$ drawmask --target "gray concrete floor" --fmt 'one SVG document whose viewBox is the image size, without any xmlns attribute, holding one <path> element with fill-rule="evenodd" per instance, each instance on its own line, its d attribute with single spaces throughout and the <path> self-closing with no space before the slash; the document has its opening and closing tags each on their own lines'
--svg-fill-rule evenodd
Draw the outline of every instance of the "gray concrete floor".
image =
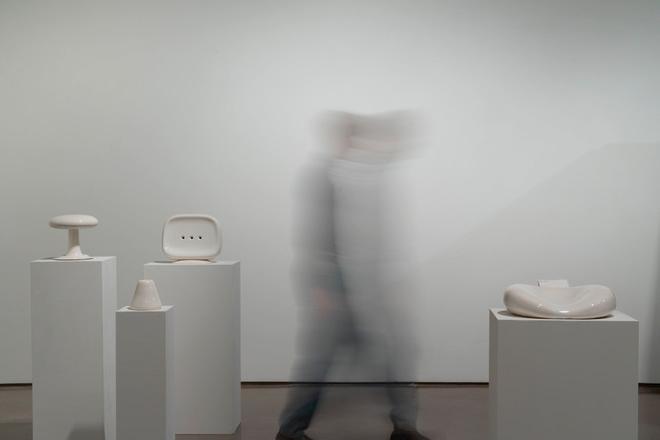
<svg viewBox="0 0 660 440">
<path fill-rule="evenodd" d="M 309 433 L 315 440 L 336 439 L 346 440 L 389 439 L 390 427 L 387 417 L 388 408 L 381 389 L 375 386 L 329 385 L 321 407 Z M 486 385 L 419 385 L 419 429 L 433 439 L 462 440 L 487 440 L 487 418 L 488 390 Z M 242 424 L 239 432 L 230 436 L 177 436 L 177 440 L 223 440 L 234 439 L 257 440 L 274 438 L 277 428 L 277 417 L 286 397 L 287 385 L 244 385 L 242 391 Z M 32 440 L 31 418 L 31 388 L 27 386 L 0 386 L 0 440 Z M 640 440 L 660 440 L 660 387 L 642 386 L 640 390 L 639 402 Z"/>
</svg>

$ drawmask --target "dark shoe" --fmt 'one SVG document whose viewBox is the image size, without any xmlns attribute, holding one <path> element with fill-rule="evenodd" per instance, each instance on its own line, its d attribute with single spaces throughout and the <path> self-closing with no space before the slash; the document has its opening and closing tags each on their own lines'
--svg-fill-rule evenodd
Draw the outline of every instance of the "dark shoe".
<svg viewBox="0 0 660 440">
<path fill-rule="evenodd" d="M 390 437 L 390 440 L 431 440 L 424 436 L 417 431 L 412 429 L 412 431 L 408 430 L 394 429 Z"/>
<path fill-rule="evenodd" d="M 275 440 L 314 440 L 312 439 L 306 435 L 302 435 L 304 436 L 300 438 L 295 438 L 287 436 L 279 432 L 278 433 Z"/>
</svg>

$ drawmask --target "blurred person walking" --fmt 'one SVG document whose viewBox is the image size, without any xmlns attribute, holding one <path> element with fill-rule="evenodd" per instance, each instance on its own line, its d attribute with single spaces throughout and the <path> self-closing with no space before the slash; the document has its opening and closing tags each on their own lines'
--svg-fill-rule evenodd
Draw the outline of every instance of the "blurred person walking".
<svg viewBox="0 0 660 440">
<path fill-rule="evenodd" d="M 340 112 L 335 112 L 326 116 L 324 141 L 328 144 L 328 153 L 307 170 L 302 181 L 301 221 L 295 231 L 297 256 L 294 270 L 300 289 L 301 322 L 299 339 L 300 356 L 295 365 L 293 377 L 304 384 L 291 388 L 281 416 L 277 440 L 310 439 L 305 434 L 319 405 L 323 384 L 339 351 L 347 349 L 376 365 L 375 375 L 391 383 L 386 389 L 391 407 L 390 416 L 393 426 L 391 440 L 428 440 L 417 431 L 417 402 L 415 388 L 408 383 L 415 363 L 414 342 L 405 331 L 405 314 L 397 304 L 395 286 L 404 272 L 388 229 L 389 214 L 394 208 L 388 195 L 388 169 L 393 160 L 400 156 L 406 144 L 409 119 L 402 113 L 363 116 Z"/>
</svg>

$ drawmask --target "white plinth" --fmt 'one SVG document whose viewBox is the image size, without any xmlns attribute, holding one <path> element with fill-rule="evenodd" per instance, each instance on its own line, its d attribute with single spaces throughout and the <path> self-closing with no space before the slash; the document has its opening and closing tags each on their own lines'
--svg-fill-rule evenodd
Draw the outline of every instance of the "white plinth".
<svg viewBox="0 0 660 440">
<path fill-rule="evenodd" d="M 133 311 L 126 307 L 116 312 L 117 338 L 117 440 L 174 440 L 174 321 L 174 307 L 164 305 L 160 311 Z"/>
<path fill-rule="evenodd" d="M 154 279 L 163 303 L 172 304 L 176 307 L 175 358 L 175 391 L 176 405 L 175 430 L 177 434 L 227 434 L 235 432 L 240 422 L 240 263 L 235 261 L 194 264 L 149 263 L 144 266 L 144 279 Z"/>
<path fill-rule="evenodd" d="M 638 322 L 625 314 L 616 311 L 610 318 L 590 320 L 533 319 L 514 316 L 502 309 L 490 309 L 490 440 L 580 440 L 589 439 L 608 440 L 637 439 L 638 373 Z"/>
<path fill-rule="evenodd" d="M 115 440 L 115 325 L 116 295 L 116 257 L 97 257 L 90 260 L 74 261 L 38 260 L 31 262 L 31 314 L 33 371 L 33 440 L 71 440 L 78 439 L 101 440 Z"/>
</svg>

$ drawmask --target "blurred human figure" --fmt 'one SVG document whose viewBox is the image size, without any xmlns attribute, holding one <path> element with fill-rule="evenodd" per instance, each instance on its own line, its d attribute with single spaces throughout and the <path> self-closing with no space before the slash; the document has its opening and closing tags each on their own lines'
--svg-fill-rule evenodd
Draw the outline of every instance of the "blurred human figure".
<svg viewBox="0 0 660 440">
<path fill-rule="evenodd" d="M 416 429 L 417 409 L 416 392 L 412 385 L 401 384 L 410 380 L 415 360 L 413 342 L 404 330 L 403 313 L 396 304 L 395 298 L 409 292 L 396 292 L 396 287 L 401 288 L 404 270 L 388 224 L 393 207 L 388 192 L 389 169 L 394 160 L 401 157 L 410 138 L 408 114 L 398 112 L 371 116 L 336 112 L 326 115 L 323 140 L 327 143 L 326 154 L 307 170 L 301 185 L 302 209 L 301 221 L 295 231 L 297 256 L 294 271 L 299 282 L 301 311 L 300 356 L 294 368 L 294 377 L 305 384 L 291 389 L 286 405 L 281 414 L 278 440 L 308 439 L 305 433 L 315 413 L 322 394 L 322 384 L 326 379 L 338 351 L 346 349 L 375 366 L 374 375 L 394 384 L 387 387 L 387 394 L 391 405 L 390 418 L 393 424 L 392 440 L 425 439 Z"/>
</svg>

